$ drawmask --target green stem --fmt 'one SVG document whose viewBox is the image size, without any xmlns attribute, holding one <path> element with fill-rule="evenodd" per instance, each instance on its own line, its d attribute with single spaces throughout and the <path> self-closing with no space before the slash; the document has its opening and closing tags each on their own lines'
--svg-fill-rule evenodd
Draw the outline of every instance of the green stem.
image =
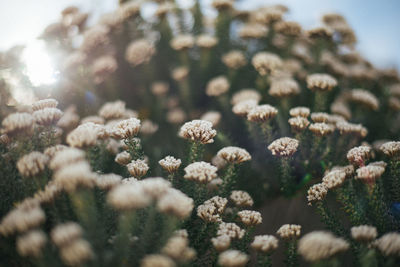
<svg viewBox="0 0 400 267">
<path fill-rule="evenodd" d="M 339 236 L 346 237 L 347 235 L 345 230 L 335 215 L 335 214 L 330 211 L 327 205 L 326 200 L 321 200 L 323 201 L 318 201 L 316 204 L 317 210 L 319 214 L 321 217 L 322 222 L 328 227 L 328 229 L 334 233 Z"/>
<path fill-rule="evenodd" d="M 197 162 L 201 160 L 203 157 L 204 150 L 204 146 L 202 143 L 195 141 L 193 142 L 191 142 L 191 144 L 189 154 L 189 163 Z"/>
</svg>

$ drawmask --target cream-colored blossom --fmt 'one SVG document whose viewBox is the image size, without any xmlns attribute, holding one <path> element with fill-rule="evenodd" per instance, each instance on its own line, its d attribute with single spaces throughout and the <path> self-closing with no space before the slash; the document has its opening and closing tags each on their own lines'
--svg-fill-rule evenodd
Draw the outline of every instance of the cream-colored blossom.
<svg viewBox="0 0 400 267">
<path fill-rule="evenodd" d="M 240 220 L 244 225 L 249 226 L 254 226 L 262 223 L 262 218 L 261 213 L 260 213 L 256 211 L 247 210 L 244 210 L 240 211 L 236 214 L 238 215 Z"/>
<path fill-rule="evenodd" d="M 145 39 L 140 39 L 134 41 L 130 43 L 126 49 L 125 56 L 125 58 L 128 62 L 134 66 L 147 63 L 149 62 L 155 53 L 155 49 L 154 45 L 147 40 Z"/>
<path fill-rule="evenodd" d="M 212 123 L 208 121 L 200 120 L 194 120 L 186 123 L 181 127 L 179 135 L 186 139 L 193 141 L 201 142 L 203 144 L 213 143 L 214 141 L 214 137 L 216 136 L 217 132 L 212 127 Z"/>
<path fill-rule="evenodd" d="M 314 74 L 308 75 L 306 80 L 308 88 L 313 91 L 329 91 L 333 89 L 333 88 L 337 86 L 337 81 L 335 78 L 328 74 L 323 74 L 318 73 Z"/>
<path fill-rule="evenodd" d="M 275 237 L 271 235 L 258 235 L 254 237 L 254 241 L 251 243 L 251 247 L 257 251 L 264 253 L 270 253 L 278 248 L 278 239 Z"/>
<path fill-rule="evenodd" d="M 251 156 L 245 149 L 237 147 L 230 146 L 226 147 L 225 147 L 218 151 L 217 156 L 223 159 L 228 162 L 236 164 L 239 164 L 243 162 L 251 160 Z"/>
<path fill-rule="evenodd" d="M 282 67 L 282 61 L 278 55 L 268 52 L 259 52 L 253 56 L 252 60 L 252 64 L 257 71 L 258 71 L 260 75 L 264 75 L 269 74 L 274 71 Z"/>
<path fill-rule="evenodd" d="M 25 155 L 18 160 L 17 164 L 17 168 L 20 173 L 23 177 L 33 177 L 39 174 L 44 171 L 49 160 L 48 156 L 42 153 L 37 151 L 34 151 L 30 153 Z"/>
<path fill-rule="evenodd" d="M 169 173 L 173 173 L 177 171 L 182 163 L 180 159 L 177 159 L 172 156 L 166 156 L 166 157 L 160 160 L 159 163 L 163 169 L 167 171 Z"/>
<path fill-rule="evenodd" d="M 144 176 L 147 172 L 149 170 L 149 166 L 147 164 L 145 160 L 137 159 L 139 160 L 135 160 L 131 161 L 132 162 L 126 165 L 126 166 L 129 172 L 133 177 L 140 178 Z"/>
<path fill-rule="evenodd" d="M 299 141 L 293 138 L 285 137 L 276 140 L 271 143 L 268 147 L 268 148 L 274 156 L 287 157 L 289 157 L 293 155 L 297 150 L 299 143 Z"/>
<path fill-rule="evenodd" d="M 301 232 L 301 225 L 291 224 L 284 224 L 278 229 L 277 233 L 281 239 L 288 239 L 297 238 L 300 236 Z"/>
<path fill-rule="evenodd" d="M 128 210 L 144 208 L 150 204 L 151 198 L 147 193 L 145 193 L 144 189 L 136 183 L 134 184 L 121 184 L 116 186 L 108 193 L 107 198 L 108 203 L 113 207 L 118 210 Z"/>
<path fill-rule="evenodd" d="M 275 117 L 277 115 L 278 111 L 275 107 L 272 106 L 267 104 L 262 104 L 264 105 L 259 105 L 254 107 L 249 110 L 247 114 L 247 118 L 249 121 L 261 123 L 271 119 Z"/>
<path fill-rule="evenodd" d="M 298 249 L 298 253 L 303 256 L 303 258 L 309 262 L 316 262 L 323 259 L 327 259 L 337 254 L 348 250 L 350 246 L 347 241 L 341 238 L 337 237 L 332 234 L 328 232 L 320 231 L 315 231 L 305 235 L 299 240 Z"/>
<path fill-rule="evenodd" d="M 251 197 L 247 192 L 239 190 L 235 190 L 231 192 L 230 198 L 236 206 L 241 207 L 249 207 L 253 206 L 254 203 L 252 198 Z"/>
<path fill-rule="evenodd" d="M 190 164 L 184 169 L 185 173 L 184 178 L 188 180 L 194 181 L 200 183 L 207 183 L 216 178 L 217 176 L 217 167 L 214 166 L 209 163 L 202 161 L 200 162 L 195 162 Z"/>
<path fill-rule="evenodd" d="M 225 93 L 229 90 L 230 85 L 228 79 L 224 76 L 219 76 L 214 78 L 207 83 L 206 90 L 206 94 L 209 96 L 219 96 Z"/>
<path fill-rule="evenodd" d="M 244 267 L 247 263 L 249 260 L 249 256 L 248 256 L 244 253 L 238 250 L 228 250 L 221 253 L 218 258 L 218 264 L 223 267 Z"/>
<path fill-rule="evenodd" d="M 376 239 L 377 235 L 377 231 L 376 227 L 368 225 L 362 225 L 358 226 L 353 226 L 351 229 L 351 237 L 355 240 L 359 242 L 370 242 Z"/>
</svg>

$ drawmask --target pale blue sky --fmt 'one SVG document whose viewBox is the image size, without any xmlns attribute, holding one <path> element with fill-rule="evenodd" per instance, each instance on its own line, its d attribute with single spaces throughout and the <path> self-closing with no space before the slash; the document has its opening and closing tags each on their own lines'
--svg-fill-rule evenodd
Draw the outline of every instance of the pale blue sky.
<svg viewBox="0 0 400 267">
<path fill-rule="evenodd" d="M 279 1 L 259 0 L 240 0 L 237 5 L 249 8 L 260 4 L 281 3 L 286 4 L 290 9 L 289 18 L 300 22 L 306 29 L 318 24 L 321 13 L 334 11 L 342 14 L 347 18 L 349 23 L 356 31 L 359 41 L 358 47 L 362 54 L 379 66 L 400 66 L 400 20 L 399 16 L 400 8 L 400 0 L 394 0 L 283 0 Z M 112 10 L 116 7 L 118 0 L 13 0 L 9 1 L 1 0 L 0 5 L 0 50 L 6 49 L 14 45 L 28 42 L 36 37 L 46 25 L 56 20 L 60 12 L 65 6 L 74 4 L 79 6 L 85 11 L 92 11 L 96 14 Z M 204 4 L 210 3 L 212 0 L 204 0 Z M 179 2 L 186 2 L 191 0 L 179 0 Z"/>
</svg>

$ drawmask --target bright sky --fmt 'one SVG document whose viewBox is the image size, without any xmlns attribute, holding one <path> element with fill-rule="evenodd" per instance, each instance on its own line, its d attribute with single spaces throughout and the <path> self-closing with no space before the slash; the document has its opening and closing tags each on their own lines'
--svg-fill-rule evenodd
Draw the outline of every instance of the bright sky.
<svg viewBox="0 0 400 267">
<path fill-rule="evenodd" d="M 395 0 L 292 0 L 270 1 L 266 0 L 237 0 L 239 6 L 250 8 L 259 4 L 282 3 L 290 7 L 289 18 L 298 21 L 306 28 L 314 26 L 318 23 L 320 14 L 330 11 L 340 12 L 345 16 L 356 31 L 359 41 L 358 48 L 366 57 L 379 66 L 400 66 L 400 36 L 399 32 L 400 21 L 398 15 L 400 11 L 400 1 Z M 45 26 L 57 19 L 61 10 L 68 5 L 77 5 L 84 11 L 90 11 L 96 15 L 115 9 L 118 0 L 10 0 L 12 1 L 1 1 L 0 6 L 0 50 L 6 49 L 16 44 L 21 44 L 29 42 L 39 35 Z M 203 0 L 204 5 L 213 0 Z M 191 0 L 179 0 L 179 2 L 187 2 Z"/>
</svg>

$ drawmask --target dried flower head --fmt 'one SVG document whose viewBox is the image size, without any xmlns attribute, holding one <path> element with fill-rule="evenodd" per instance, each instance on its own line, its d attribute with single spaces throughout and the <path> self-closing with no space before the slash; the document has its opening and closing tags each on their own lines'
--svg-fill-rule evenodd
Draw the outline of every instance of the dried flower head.
<svg viewBox="0 0 400 267">
<path fill-rule="evenodd" d="M 91 67 L 91 71 L 94 77 L 94 82 L 99 84 L 100 83 L 104 82 L 107 77 L 108 76 L 115 72 L 118 67 L 118 65 L 116 59 L 112 56 L 108 55 L 104 55 L 96 59 L 93 63 Z"/>
<path fill-rule="evenodd" d="M 83 40 L 80 49 L 83 52 L 89 54 L 99 50 L 99 48 L 100 48 L 104 47 L 110 43 L 110 40 L 108 35 L 110 30 L 106 25 L 101 25 L 99 24 L 86 30 L 83 35 Z"/>
<path fill-rule="evenodd" d="M 193 36 L 189 34 L 182 34 L 176 36 L 171 40 L 170 44 L 173 49 L 179 51 L 185 50 L 193 47 L 194 46 L 195 40 Z"/>
<path fill-rule="evenodd" d="M 96 186 L 103 190 L 109 190 L 113 188 L 115 186 L 121 183 L 122 179 L 122 176 L 112 173 L 108 174 L 104 174 L 98 175 L 98 176 L 95 180 Z"/>
<path fill-rule="evenodd" d="M 244 253 L 238 250 L 229 250 L 222 252 L 218 257 L 218 264 L 223 267 L 242 267 L 246 266 L 247 262 L 249 261 L 249 257 Z"/>
<path fill-rule="evenodd" d="M 374 242 L 374 244 L 379 250 L 382 253 L 386 256 L 394 256 L 398 257 L 400 254 L 400 234 L 396 232 L 390 232 L 385 234 Z"/>
<path fill-rule="evenodd" d="M 137 182 L 133 184 L 121 184 L 116 186 L 108 193 L 107 198 L 108 203 L 113 207 L 118 210 L 127 210 L 144 208 L 150 204 L 151 198 Z"/>
<path fill-rule="evenodd" d="M 278 111 L 276 108 L 268 104 L 263 104 L 265 105 L 259 105 L 254 107 L 249 110 L 247 114 L 247 118 L 249 121 L 261 123 L 271 119 L 275 117 L 277 115 Z"/>
<path fill-rule="evenodd" d="M 247 60 L 243 52 L 239 50 L 232 50 L 222 56 L 222 61 L 228 68 L 235 69 L 235 70 L 240 68 L 246 65 L 247 64 Z"/>
<path fill-rule="evenodd" d="M 349 246 L 348 242 L 341 238 L 336 237 L 332 234 L 328 232 L 320 231 L 314 231 L 303 236 L 299 241 L 298 249 L 298 253 L 302 255 L 304 259 L 310 262 L 316 262 L 323 259 L 327 259 L 337 254 L 348 250 L 350 246 Z"/>
<path fill-rule="evenodd" d="M 289 110 L 289 112 L 290 116 L 295 117 L 299 116 L 302 117 L 307 118 L 310 114 L 310 109 L 306 107 L 296 107 Z"/>
<path fill-rule="evenodd" d="M 320 201 L 324 199 L 328 192 L 328 190 L 324 183 L 317 183 L 319 184 L 315 184 L 311 187 L 309 189 L 307 192 L 307 196 L 308 204 L 309 205 L 311 206 L 313 202 L 315 202 Z"/>
<path fill-rule="evenodd" d="M 147 172 L 149 170 L 149 166 L 147 164 L 145 160 L 137 159 L 139 160 L 134 160 L 130 163 L 126 165 L 129 172 L 133 177 L 140 178 L 144 176 Z"/>
<path fill-rule="evenodd" d="M 355 226 L 351 228 L 351 237 L 355 240 L 359 242 L 371 242 L 376 239 L 377 235 L 377 231 L 376 227 L 367 225 L 362 225 L 358 226 Z"/>
<path fill-rule="evenodd" d="M 306 80 L 308 88 L 313 91 L 329 91 L 333 89 L 333 88 L 337 86 L 337 81 L 335 78 L 328 74 L 323 74 L 318 73 L 314 74 L 308 75 Z"/>
<path fill-rule="evenodd" d="M 165 158 L 160 160 L 159 163 L 163 169 L 169 173 L 175 173 L 179 168 L 181 164 L 182 163 L 180 159 L 177 159 L 172 156 L 166 156 Z"/>
<path fill-rule="evenodd" d="M 100 109 L 98 113 L 100 116 L 107 120 L 123 118 L 125 114 L 126 109 L 125 108 L 125 102 L 118 100 L 119 101 L 109 102 L 105 103 Z"/>
<path fill-rule="evenodd" d="M 231 192 L 230 198 L 236 206 L 241 207 L 249 207 L 253 206 L 254 202 L 250 195 L 247 192 L 239 190 L 235 190 Z"/>
<path fill-rule="evenodd" d="M 46 108 L 56 108 L 58 104 L 58 101 L 54 99 L 50 98 L 48 99 L 44 99 L 37 101 L 32 104 L 32 109 L 33 111 L 37 111 Z"/>
<path fill-rule="evenodd" d="M 45 187 L 43 190 L 40 190 L 35 193 L 34 198 L 38 200 L 40 204 L 45 204 L 52 203 L 55 199 L 62 191 L 62 190 L 57 184 L 52 181 L 50 181 Z"/>
<path fill-rule="evenodd" d="M 218 151 L 217 156 L 221 158 L 230 163 L 237 164 L 239 164 L 243 162 L 251 160 L 251 156 L 245 149 L 237 147 L 230 146 L 226 147 L 225 147 Z"/>
<path fill-rule="evenodd" d="M 204 203 L 206 205 L 211 205 L 215 207 L 217 213 L 221 214 L 223 213 L 228 202 L 229 201 L 225 198 L 219 197 L 220 196 L 215 196 L 210 199 L 206 200 Z"/>
<path fill-rule="evenodd" d="M 139 119 L 133 118 L 132 118 L 120 121 L 114 125 L 113 126 L 111 132 L 113 137 L 119 139 L 126 139 L 131 138 L 137 135 L 140 129 L 141 125 L 141 123 Z"/>
<path fill-rule="evenodd" d="M 366 161 L 370 158 L 371 148 L 372 147 L 366 146 L 357 146 L 359 147 L 355 147 L 349 150 L 347 154 L 347 158 L 350 163 L 357 166 L 364 166 Z"/>
<path fill-rule="evenodd" d="M 179 236 L 175 235 L 168 239 L 168 240 L 164 247 L 162 249 L 162 253 L 179 262 L 185 262 L 191 260 L 196 255 L 195 251 L 191 248 L 188 247 L 188 243 L 189 241 L 187 237 Z"/>
<path fill-rule="evenodd" d="M 228 236 L 232 239 L 241 239 L 244 237 L 245 231 L 246 230 L 241 229 L 237 224 L 233 223 L 229 223 L 221 222 L 219 225 L 218 231 L 217 232 L 217 236 L 227 235 Z"/>
<path fill-rule="evenodd" d="M 37 151 L 34 151 L 30 153 L 26 155 L 25 155 L 18 160 L 17 165 L 18 170 L 23 177 L 33 177 L 39 174 L 44 171 L 49 160 L 48 156 L 42 153 Z"/>
<path fill-rule="evenodd" d="M 386 155 L 393 158 L 400 156 L 400 141 L 390 141 L 385 143 L 380 146 L 380 150 Z"/>
<path fill-rule="evenodd" d="M 160 81 L 156 81 L 158 82 L 154 82 L 151 86 L 151 92 L 156 96 L 165 96 L 169 90 L 169 84 L 166 82 Z"/>
<path fill-rule="evenodd" d="M 141 261 L 140 267 L 174 267 L 176 266 L 173 260 L 166 256 L 159 254 L 149 254 L 151 255 L 146 255 Z"/>
<path fill-rule="evenodd" d="M 209 96 L 219 96 L 225 93 L 229 90 L 230 85 L 228 79 L 224 76 L 219 76 L 215 78 L 214 78 L 207 83 L 206 90 L 206 94 Z"/>
<path fill-rule="evenodd" d="M 219 11 L 223 11 L 228 9 L 232 9 L 233 7 L 233 1 L 231 0 L 213 0 L 212 2 L 212 6 Z"/>
<path fill-rule="evenodd" d="M 211 239 L 211 241 L 215 249 L 219 252 L 220 252 L 224 251 L 228 249 L 231 243 L 231 238 L 227 235 L 222 235 L 215 237 Z"/>
<path fill-rule="evenodd" d="M 149 42 L 148 40 L 144 39 L 140 39 L 134 41 L 130 43 L 126 49 L 125 55 L 125 59 L 131 64 L 135 66 L 149 62 L 156 51 L 154 45 Z"/>
<path fill-rule="evenodd" d="M 335 129 L 335 126 L 331 124 L 323 123 L 312 123 L 311 125 L 310 123 L 309 129 L 311 132 L 317 136 L 326 136 L 333 133 Z"/>
<path fill-rule="evenodd" d="M 73 266 L 81 265 L 85 262 L 93 258 L 94 256 L 93 252 L 90 245 L 86 240 L 82 239 L 76 239 L 76 240 L 65 246 L 60 249 L 60 256 L 62 260 L 66 265 Z"/>
<path fill-rule="evenodd" d="M 272 142 L 268 147 L 268 148 L 274 156 L 285 157 L 289 157 L 293 155 L 297 150 L 299 143 L 299 141 L 293 138 L 286 137 L 282 137 Z"/>
<path fill-rule="evenodd" d="M 214 166 L 209 163 L 202 161 L 198 162 L 195 162 L 190 164 L 184 169 L 185 173 L 184 178 L 188 180 L 194 181 L 200 183 L 207 183 L 216 178 L 217 176 L 217 167 Z"/>
<path fill-rule="evenodd" d="M 306 31 L 305 33 L 308 38 L 312 40 L 323 39 L 327 40 L 331 40 L 333 34 L 332 30 L 326 27 L 318 27 Z"/>
<path fill-rule="evenodd" d="M 241 101 L 234 105 L 232 109 L 232 112 L 237 115 L 239 116 L 246 117 L 250 110 L 257 106 L 258 105 L 258 101 L 253 99 L 251 99 L 247 100 Z"/>
<path fill-rule="evenodd" d="M 115 162 L 116 162 L 121 165 L 126 165 L 130 163 L 132 159 L 131 155 L 126 151 L 125 151 L 118 153 L 115 157 Z"/>
<path fill-rule="evenodd" d="M 83 233 L 83 231 L 82 227 L 78 224 L 74 222 L 64 222 L 66 223 L 59 224 L 52 229 L 51 232 L 51 239 L 54 244 L 58 247 L 63 247 L 78 239 L 80 239 Z"/>
<path fill-rule="evenodd" d="M 179 218 L 183 219 L 189 216 L 194 208 L 193 199 L 187 196 L 180 191 L 173 188 L 171 188 L 158 199 L 157 206 L 158 210 L 164 213 L 171 214 Z"/>
<path fill-rule="evenodd" d="M 334 189 L 340 187 L 344 182 L 347 176 L 345 171 L 343 170 L 333 170 L 329 172 L 322 178 L 322 183 L 324 184 L 327 189 Z"/>
<path fill-rule="evenodd" d="M 368 130 L 363 126 L 360 124 L 355 124 L 344 121 L 341 121 L 336 123 L 336 128 L 339 130 L 340 134 L 352 134 L 363 138 L 364 137 L 368 134 Z"/>
<path fill-rule="evenodd" d="M 283 63 L 279 56 L 275 54 L 267 52 L 259 52 L 253 56 L 252 60 L 252 64 L 257 71 L 258 71 L 260 75 L 264 75 L 269 74 L 274 71 L 282 67 Z"/>
<path fill-rule="evenodd" d="M 260 212 L 249 210 L 244 210 L 240 211 L 236 214 L 238 215 L 240 220 L 244 225 L 249 226 L 254 226 L 262 223 L 262 217 Z"/>
<path fill-rule="evenodd" d="M 32 133 L 35 121 L 33 116 L 31 114 L 27 113 L 13 113 L 9 115 L 2 121 L 3 132 L 11 136 L 14 134 L 26 134 L 28 135 Z"/>
<path fill-rule="evenodd" d="M 282 98 L 284 97 L 288 97 L 299 94 L 300 92 L 300 88 L 298 84 L 294 79 L 290 78 L 283 78 L 279 79 L 275 79 L 271 82 L 271 86 L 268 92 L 271 96 L 276 97 Z"/>
<path fill-rule="evenodd" d="M 213 143 L 214 141 L 214 137 L 216 136 L 217 132 L 212 127 L 212 123 L 208 121 L 200 120 L 191 120 L 193 121 L 187 122 L 181 127 L 179 135 L 186 139 L 192 140 L 193 141 L 200 142 L 203 144 Z"/>
<path fill-rule="evenodd" d="M 158 199 L 164 194 L 171 188 L 171 183 L 163 178 L 161 177 L 149 177 L 138 182 L 143 189 L 145 193 L 149 195 L 154 199 Z"/>
<path fill-rule="evenodd" d="M 43 247 L 46 243 L 47 239 L 45 233 L 39 230 L 32 230 L 23 235 L 18 237 L 16 241 L 16 246 L 18 253 L 22 256 L 28 256 L 37 258 L 41 256 Z"/>
<path fill-rule="evenodd" d="M 356 170 L 356 175 L 357 173 L 356 179 L 359 179 L 364 182 L 368 184 L 371 184 L 375 182 L 375 180 L 381 177 L 385 170 L 385 168 L 381 166 L 369 164 L 369 165 L 361 167 Z"/>
<path fill-rule="evenodd" d="M 207 223 L 214 222 L 221 222 L 222 220 L 218 211 L 218 208 L 214 205 L 207 203 L 209 204 L 204 204 L 206 203 L 203 204 L 198 206 L 197 209 L 197 216 L 203 220 L 205 222 L 209 222 Z"/>
<path fill-rule="evenodd" d="M 294 132 L 300 132 L 304 130 L 308 127 L 310 123 L 307 118 L 298 116 L 296 117 L 289 118 L 288 123 L 290 124 L 291 128 Z"/>
<path fill-rule="evenodd" d="M 75 148 L 66 147 L 66 148 L 59 151 L 55 153 L 49 164 L 50 169 L 54 170 L 54 171 L 59 169 L 70 164 L 85 160 L 85 152 L 82 150 Z"/>
<path fill-rule="evenodd" d="M 212 123 L 214 127 L 218 125 L 220 121 L 222 116 L 220 112 L 216 111 L 208 111 L 201 116 L 200 120 L 203 120 L 208 121 Z"/>
<path fill-rule="evenodd" d="M 46 126 L 56 124 L 62 116 L 63 115 L 62 111 L 56 108 L 44 108 L 36 111 L 32 114 L 37 124 Z"/>
<path fill-rule="evenodd" d="M 300 236 L 301 232 L 301 225 L 289 224 L 284 224 L 278 229 L 277 233 L 281 239 L 290 239 L 297 238 Z"/>
<path fill-rule="evenodd" d="M 79 162 L 73 163 L 65 166 L 55 172 L 53 179 L 57 184 L 59 186 L 68 192 L 73 192 L 79 187 L 90 188 L 94 186 L 95 182 L 95 175 L 91 172 L 89 163 L 85 161 L 81 161 Z"/>
<path fill-rule="evenodd" d="M 40 208 L 38 200 L 33 199 L 24 205 L 24 203 L 12 210 L 5 216 L 3 218 L 0 224 L 0 233 L 5 236 L 18 232 L 21 233 L 37 227 L 42 224 L 45 220 L 45 215 L 44 211 Z"/>
<path fill-rule="evenodd" d="M 275 237 L 271 235 L 259 235 L 254 237 L 254 241 L 251 243 L 251 247 L 257 251 L 264 253 L 270 253 L 278 248 L 278 239 Z"/>
<path fill-rule="evenodd" d="M 189 72 L 189 70 L 188 68 L 183 66 L 184 67 L 179 67 L 174 69 L 172 73 L 172 75 L 173 79 L 179 82 L 184 80 L 188 76 Z"/>
<path fill-rule="evenodd" d="M 206 34 L 202 34 L 198 36 L 197 35 L 196 41 L 196 45 L 202 48 L 206 48 L 208 49 L 213 47 L 218 44 L 218 40 L 216 37 Z"/>
<path fill-rule="evenodd" d="M 99 128 L 91 127 L 92 126 L 87 123 L 77 127 L 77 128 L 70 132 L 67 136 L 66 141 L 70 146 L 80 148 L 87 147 L 95 145 L 98 139 L 99 131 L 98 133 Z M 95 125 L 97 124 L 92 124 Z"/>
<path fill-rule="evenodd" d="M 291 21 L 278 21 L 274 26 L 275 31 L 282 34 L 295 37 L 300 35 L 301 33 L 302 28 L 301 27 L 297 22 Z"/>
<path fill-rule="evenodd" d="M 320 123 L 327 123 L 329 121 L 330 117 L 331 116 L 327 113 L 323 112 L 314 112 L 312 113 L 311 114 L 311 119 L 313 122 Z"/>
<path fill-rule="evenodd" d="M 234 94 L 232 97 L 231 102 L 232 105 L 235 105 L 243 101 L 252 100 L 256 101 L 257 104 L 261 99 L 262 98 L 260 93 L 257 90 L 253 89 L 242 89 Z"/>
<path fill-rule="evenodd" d="M 247 39 L 260 39 L 267 36 L 268 30 L 268 28 L 264 25 L 260 23 L 251 22 L 244 25 L 240 28 L 239 33 L 240 38 Z"/>
<path fill-rule="evenodd" d="M 359 103 L 363 105 L 372 110 L 378 110 L 379 106 L 379 102 L 375 95 L 363 89 L 352 89 L 350 93 L 350 100 L 354 102 Z"/>
</svg>

